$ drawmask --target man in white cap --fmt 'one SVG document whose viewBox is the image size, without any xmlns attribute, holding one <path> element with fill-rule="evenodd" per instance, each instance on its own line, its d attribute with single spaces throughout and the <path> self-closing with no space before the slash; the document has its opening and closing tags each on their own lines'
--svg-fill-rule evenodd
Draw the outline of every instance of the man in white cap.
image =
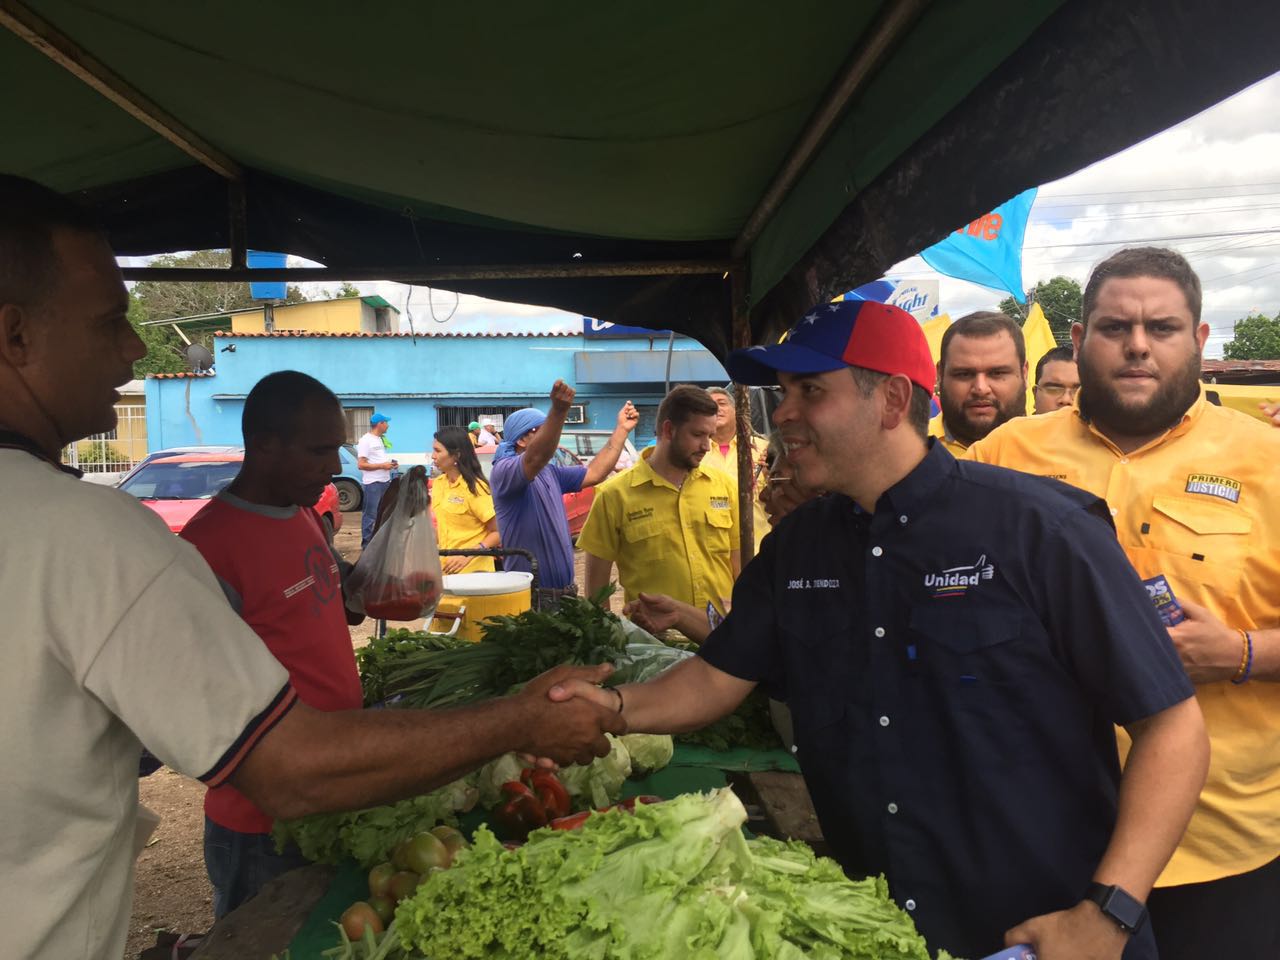
<svg viewBox="0 0 1280 960">
<path fill-rule="evenodd" d="M 380 503 L 390 484 L 392 471 L 398 467 L 398 462 L 391 457 L 383 438 L 389 427 L 390 419 L 379 412 L 371 414 L 369 431 L 361 437 L 357 445 L 358 467 L 362 472 L 361 476 L 363 489 L 361 539 L 361 548 L 366 547 L 374 533 Z"/>
</svg>

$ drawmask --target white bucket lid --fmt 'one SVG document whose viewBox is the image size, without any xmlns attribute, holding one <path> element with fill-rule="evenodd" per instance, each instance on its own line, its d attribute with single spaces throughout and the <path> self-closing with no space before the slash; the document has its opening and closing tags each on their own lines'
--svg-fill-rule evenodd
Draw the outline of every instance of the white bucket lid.
<svg viewBox="0 0 1280 960">
<path fill-rule="evenodd" d="M 508 572 L 492 572 L 470 573 L 447 575 L 443 577 L 443 588 L 445 593 L 456 596 L 476 596 L 503 595 L 529 589 L 532 581 L 532 574 L 528 572 L 512 571 Z"/>
</svg>

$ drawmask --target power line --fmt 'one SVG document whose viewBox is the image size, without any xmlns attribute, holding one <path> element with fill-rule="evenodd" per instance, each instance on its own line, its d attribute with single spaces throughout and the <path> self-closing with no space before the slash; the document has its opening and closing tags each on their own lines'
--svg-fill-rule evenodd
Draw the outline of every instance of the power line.
<svg viewBox="0 0 1280 960">
<path fill-rule="evenodd" d="M 1226 280 L 1238 278 L 1264 268 L 1272 268 L 1266 273 L 1250 278 L 1249 282 L 1253 283 L 1264 278 L 1280 272 L 1280 267 L 1276 267 L 1274 263 L 1268 263 L 1207 279 L 1202 281 L 1202 285 L 1216 283 Z"/>
<path fill-rule="evenodd" d="M 1270 210 L 1280 209 L 1280 203 L 1247 206 L 1206 208 L 1190 210 L 1126 213 L 1120 213 L 1095 216 L 1063 217 L 1051 219 L 1047 218 L 1043 219 L 1033 216 L 1030 222 L 1036 224 L 1068 224 L 1094 222 L 1111 222 L 1148 219 L 1172 218 Z"/>
<path fill-rule="evenodd" d="M 1280 239 L 1262 243 L 1232 244 L 1194 249 L 1183 248 L 1179 251 L 1189 259 L 1194 260 L 1204 256 L 1227 253 L 1226 254 L 1280 246 Z M 1048 263 L 1055 268 L 1060 265 L 1095 262 L 1099 257 L 1095 254 L 1080 257 L 1052 258 Z"/>
<path fill-rule="evenodd" d="M 1229 238 L 1280 233 L 1280 228 L 1267 228 L 1258 230 L 1176 235 L 1142 238 L 1121 238 L 1106 240 L 1073 242 L 1069 243 L 1028 246 L 1024 246 L 1024 250 L 1039 250 L 1073 248 L 1099 246 L 1110 246 L 1203 239 Z"/>
<path fill-rule="evenodd" d="M 1047 195 L 1047 199 L 1060 199 L 1070 197 L 1110 196 L 1130 194 L 1153 193 L 1161 193 L 1196 190 L 1226 190 L 1262 187 L 1280 187 L 1280 181 L 1267 181 L 1262 182 L 1239 184 L 1215 184 L 1193 185 L 1181 187 L 1151 188 L 1140 188 L 1132 190 L 1113 190 L 1075 193 L 1051 194 Z"/>
<path fill-rule="evenodd" d="M 1260 192 L 1235 194 L 1207 194 L 1202 196 L 1168 197 L 1146 199 L 1130 194 L 1125 194 L 1124 199 L 1105 201 L 1086 201 L 1056 204 L 1035 202 L 1034 210 L 1074 209 L 1088 207 L 1105 207 L 1179 203 L 1193 203 L 1209 201 L 1246 199 L 1254 197 L 1273 197 L 1280 196 L 1280 191 L 1264 191 Z"/>
</svg>

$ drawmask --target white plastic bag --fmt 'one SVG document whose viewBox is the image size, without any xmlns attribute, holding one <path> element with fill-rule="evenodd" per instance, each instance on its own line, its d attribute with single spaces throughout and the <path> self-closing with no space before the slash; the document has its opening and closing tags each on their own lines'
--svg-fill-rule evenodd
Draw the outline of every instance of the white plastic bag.
<svg viewBox="0 0 1280 960">
<path fill-rule="evenodd" d="M 414 466 L 400 482 L 396 499 L 391 512 L 361 555 L 346 584 L 347 606 L 356 613 L 383 620 L 408 621 L 429 617 L 434 613 L 442 592 L 442 571 L 435 532 L 432 525 L 424 466 Z"/>
</svg>

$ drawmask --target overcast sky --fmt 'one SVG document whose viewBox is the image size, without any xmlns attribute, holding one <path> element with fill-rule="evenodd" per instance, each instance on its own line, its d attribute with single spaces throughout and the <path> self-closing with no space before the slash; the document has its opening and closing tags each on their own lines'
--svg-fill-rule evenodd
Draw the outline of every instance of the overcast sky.
<svg viewBox="0 0 1280 960">
<path fill-rule="evenodd" d="M 1279 73 L 1171 129 L 1063 179 L 1042 186 L 1031 214 L 1024 249 L 1024 287 L 1063 274 L 1083 282 L 1092 265 L 1122 246 L 1136 242 L 1153 242 L 1176 247 L 1188 257 L 1204 285 L 1204 317 L 1212 327 L 1207 356 L 1218 357 L 1235 320 L 1257 310 L 1272 315 L 1280 311 L 1280 128 L 1280 77 Z M 581 331 L 581 317 L 542 307 L 508 304 L 417 287 L 408 302 L 416 330 L 442 332 Z M 941 277 L 941 307 L 955 317 L 976 309 L 992 308 L 1005 294 L 965 282 Z M 360 284 L 363 293 L 379 293 L 402 310 L 402 327 L 407 328 L 406 300 L 410 289 L 397 283 Z M 911 279 L 937 276 L 916 256 L 893 267 L 889 277 Z"/>
</svg>

